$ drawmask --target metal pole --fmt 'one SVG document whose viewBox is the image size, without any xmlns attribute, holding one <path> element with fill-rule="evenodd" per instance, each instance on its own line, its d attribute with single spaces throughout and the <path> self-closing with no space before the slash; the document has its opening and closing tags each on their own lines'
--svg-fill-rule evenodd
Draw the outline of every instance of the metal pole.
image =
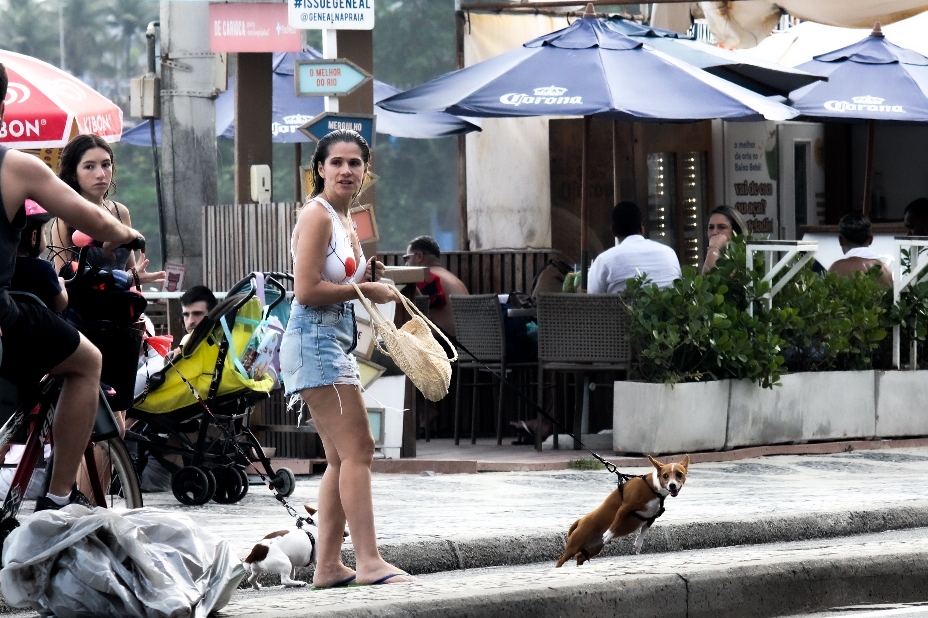
<svg viewBox="0 0 928 618">
<path fill-rule="evenodd" d="M 466 144 L 466 135 L 458 135 L 457 140 L 457 163 L 459 188 L 458 203 L 458 215 L 460 250 L 469 252 L 470 248 L 468 225 L 467 200 Z M 461 69 L 465 67 L 464 46 L 464 30 L 467 18 L 465 13 L 460 8 L 460 0 L 456 0 L 455 4 L 456 46 L 456 68 Z"/>
<path fill-rule="evenodd" d="M 875 129 L 875 123 L 872 119 L 867 121 L 867 140 L 864 184 L 864 193 L 862 205 L 862 214 L 869 217 L 871 208 L 872 176 L 874 139 Z"/>
<path fill-rule="evenodd" d="M 149 120 L 153 166 L 154 171 L 159 227 L 159 245 L 162 263 L 162 269 L 167 260 L 166 239 L 166 228 L 165 224 L 161 181 L 160 160 L 155 130 L 155 120 L 152 116 Z M 156 74 L 155 35 L 155 28 L 159 27 L 160 23 L 156 21 L 148 24 L 146 31 L 147 55 L 148 72 L 151 76 Z"/>
<path fill-rule="evenodd" d="M 584 290 L 587 288 L 588 246 L 589 191 L 589 170 L 590 146 L 591 116 L 584 116 L 583 123 L 581 174 L 580 235 L 580 252 L 581 286 Z"/>
<path fill-rule="evenodd" d="M 294 145 L 294 158 L 295 180 L 295 201 L 298 203 L 302 203 L 304 197 L 301 193 L 301 176 L 302 154 L 302 143 L 296 142 Z"/>
<path fill-rule="evenodd" d="M 167 260 L 166 237 L 166 228 L 164 215 L 160 167 L 158 147 L 156 140 L 155 127 L 155 119 L 150 117 L 149 121 L 151 141 L 152 145 L 152 155 L 155 179 L 156 197 L 158 213 L 159 227 L 159 246 L 161 254 L 162 268 Z"/>
</svg>

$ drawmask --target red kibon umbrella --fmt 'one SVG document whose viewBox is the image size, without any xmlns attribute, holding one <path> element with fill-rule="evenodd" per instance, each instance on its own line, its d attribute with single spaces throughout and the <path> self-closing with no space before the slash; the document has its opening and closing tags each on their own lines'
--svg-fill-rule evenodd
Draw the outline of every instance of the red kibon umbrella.
<svg viewBox="0 0 928 618">
<path fill-rule="evenodd" d="M 95 133 L 110 142 L 118 141 L 122 132 L 122 111 L 118 106 L 73 76 L 43 61 L 10 51 L 0 50 L 0 61 L 6 68 L 9 80 L 4 121 L 0 126 L 0 144 L 19 149 L 38 148 L 59 148 L 64 146 L 72 135 Z"/>
</svg>

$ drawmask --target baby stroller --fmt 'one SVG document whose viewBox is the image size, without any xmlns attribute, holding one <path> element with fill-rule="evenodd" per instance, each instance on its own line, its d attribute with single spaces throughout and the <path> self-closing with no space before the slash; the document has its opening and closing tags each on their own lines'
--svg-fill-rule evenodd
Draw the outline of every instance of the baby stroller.
<svg viewBox="0 0 928 618">
<path fill-rule="evenodd" d="M 202 505 L 211 500 L 225 504 L 238 502 L 248 493 L 249 484 L 245 469 L 252 464 L 260 465 L 280 495 L 290 496 L 295 487 L 295 475 L 287 468 L 274 469 L 248 425 L 253 408 L 277 386 L 275 369 L 248 363 L 257 339 L 268 341 L 276 333 L 278 347 L 289 312 L 285 289 L 280 281 L 291 276 L 280 273 L 253 273 L 233 286 L 227 295 L 194 330 L 179 354 L 169 360 L 162 369 L 149 377 L 144 391 L 126 414 L 137 422 L 126 433 L 126 442 L 135 453 L 140 477 L 151 459 L 155 460 L 171 474 L 171 490 L 179 502 L 190 505 Z"/>
</svg>

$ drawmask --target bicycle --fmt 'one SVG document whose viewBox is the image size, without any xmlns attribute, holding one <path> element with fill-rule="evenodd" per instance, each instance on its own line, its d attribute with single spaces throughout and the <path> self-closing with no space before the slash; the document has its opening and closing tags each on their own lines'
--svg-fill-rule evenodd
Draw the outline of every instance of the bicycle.
<svg viewBox="0 0 928 618">
<path fill-rule="evenodd" d="M 46 375 L 33 387 L 24 389 L 0 376 L 0 419 L 6 419 L 0 430 L 0 452 L 5 452 L 6 445 L 18 443 L 26 445 L 0 510 L 0 547 L 10 532 L 18 526 L 17 517 L 32 476 L 38 465 L 51 427 L 63 380 L 60 376 Z M 83 488 L 94 505 L 106 508 L 140 508 L 143 504 L 140 483 L 128 450 L 119 435 L 119 427 L 107 400 L 107 394 L 101 386 L 94 429 L 84 452 L 84 462 L 89 480 L 89 487 Z M 83 276 L 88 252 L 83 249 L 79 252 L 78 269 L 74 278 L 67 282 L 68 287 L 79 282 Z M 41 300 L 29 293 L 9 291 L 20 300 L 44 305 Z M 107 456 L 100 459 L 109 469 L 99 469 L 96 447 Z M 44 493 L 50 480 L 51 458 L 45 463 L 47 472 Z M 0 339 L 0 358 L 2 358 L 2 339 Z"/>
</svg>

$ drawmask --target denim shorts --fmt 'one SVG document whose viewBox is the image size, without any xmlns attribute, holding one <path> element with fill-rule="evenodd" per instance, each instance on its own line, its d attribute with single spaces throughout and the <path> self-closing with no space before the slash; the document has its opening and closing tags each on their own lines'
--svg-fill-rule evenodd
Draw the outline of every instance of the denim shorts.
<svg viewBox="0 0 928 618">
<path fill-rule="evenodd" d="M 355 347 L 357 339 L 354 309 L 351 303 L 323 306 L 304 306 L 294 300 L 286 331 L 281 343 L 280 354 L 281 375 L 287 396 L 305 389 L 334 384 L 346 384 L 361 385 L 356 361 L 350 353 Z"/>
</svg>

